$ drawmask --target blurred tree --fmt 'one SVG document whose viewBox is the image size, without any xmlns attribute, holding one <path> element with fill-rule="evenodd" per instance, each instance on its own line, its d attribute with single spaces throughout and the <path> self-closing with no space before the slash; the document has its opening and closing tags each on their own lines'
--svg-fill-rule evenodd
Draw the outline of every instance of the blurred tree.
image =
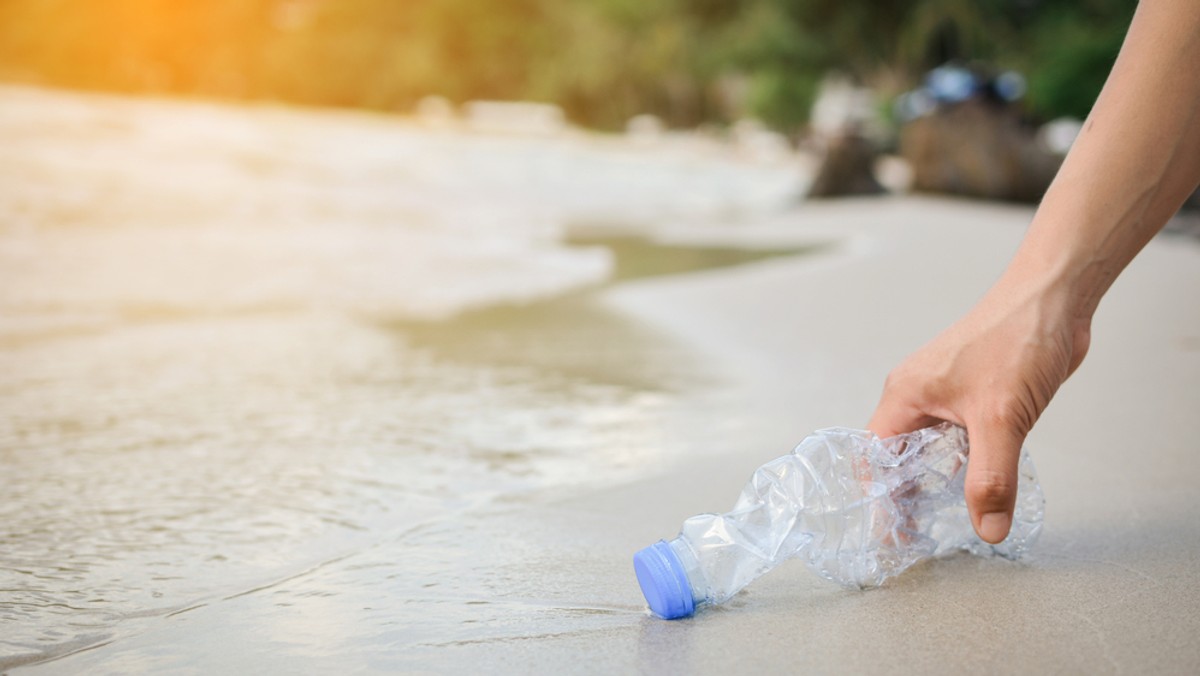
<svg viewBox="0 0 1200 676">
<path fill-rule="evenodd" d="M 925 69 L 949 59 L 982 59 L 1028 72 L 1033 109 L 1045 116 L 1085 113 L 1112 61 L 1134 6 L 1134 0 L 657 0 L 173 0 L 0 0 L 0 78 L 77 87 L 280 100 L 383 109 L 407 108 L 423 95 L 440 94 L 454 101 L 482 98 L 556 101 L 579 123 L 613 129 L 637 113 L 652 112 L 678 127 L 750 113 L 785 131 L 804 125 L 817 82 L 833 68 L 891 94 L 912 84 Z M 745 83 L 732 106 L 725 82 Z"/>
<path fill-rule="evenodd" d="M 1088 114 L 1106 79 L 1122 43 L 1136 4 L 1131 0 L 1087 0 L 1081 1 L 1050 0 L 1039 4 L 1039 12 L 1025 19 L 1021 48 L 1013 63 L 1028 74 L 1030 107 L 1038 115 L 1049 118 L 1067 115 L 1082 118 Z"/>
</svg>

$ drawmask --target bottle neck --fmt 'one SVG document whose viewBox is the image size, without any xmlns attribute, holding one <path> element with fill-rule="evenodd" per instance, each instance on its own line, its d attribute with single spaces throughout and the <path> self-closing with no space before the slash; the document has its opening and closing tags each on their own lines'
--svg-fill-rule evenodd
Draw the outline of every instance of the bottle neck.
<svg viewBox="0 0 1200 676">
<path fill-rule="evenodd" d="M 709 602 L 711 596 L 709 591 L 710 587 L 701 570 L 698 559 L 691 547 L 683 537 L 676 537 L 667 543 L 678 558 L 684 569 L 692 594 L 694 605 L 698 606 Z"/>
</svg>

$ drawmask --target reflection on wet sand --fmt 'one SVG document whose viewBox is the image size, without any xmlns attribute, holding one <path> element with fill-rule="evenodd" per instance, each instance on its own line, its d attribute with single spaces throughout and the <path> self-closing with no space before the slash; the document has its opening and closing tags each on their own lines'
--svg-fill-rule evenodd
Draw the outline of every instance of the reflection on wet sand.
<svg viewBox="0 0 1200 676">
<path fill-rule="evenodd" d="M 412 346 L 431 350 L 442 357 L 466 364 L 515 365 L 537 368 L 545 378 L 555 377 L 624 386 L 636 390 L 685 389 L 698 383 L 699 373 L 693 368 L 681 370 L 677 352 L 682 348 L 606 306 L 592 292 L 579 292 L 551 299 L 524 304 L 502 304 L 466 312 L 450 320 L 438 322 L 411 322 L 394 324 Z M 612 253 L 612 284 L 647 277 L 724 268 L 784 256 L 806 255 L 821 250 L 820 246 L 768 249 L 663 244 L 641 236 L 573 235 L 565 241 L 575 247 L 604 248 Z"/>
</svg>

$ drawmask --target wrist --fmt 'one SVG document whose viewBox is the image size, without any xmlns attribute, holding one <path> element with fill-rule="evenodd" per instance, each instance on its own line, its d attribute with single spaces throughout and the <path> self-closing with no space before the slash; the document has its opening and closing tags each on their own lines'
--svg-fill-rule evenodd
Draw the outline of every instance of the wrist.
<svg viewBox="0 0 1200 676">
<path fill-rule="evenodd" d="M 1103 268 L 1090 261 L 1083 261 L 1068 256 L 1048 257 L 1031 255 L 1026 251 L 1018 254 L 995 286 L 990 290 L 980 308 L 983 316 L 997 317 L 1023 327 L 1025 338 L 1047 345 L 1055 345 L 1064 357 L 1065 370 L 1061 375 L 1064 380 L 1080 365 L 1090 346 L 1092 318 L 1100 298 L 1112 279 L 1105 281 Z"/>
<path fill-rule="evenodd" d="M 1017 291 L 1028 297 L 1035 295 L 1046 301 L 1070 319 L 1091 321 L 1101 298 L 1116 278 L 1123 266 L 1122 262 L 1103 250 L 1106 244 L 1105 240 L 1091 241 L 1086 238 L 1089 228 L 1075 227 L 1065 219 L 1052 217 L 1039 210 L 1023 242 L 1003 275 L 999 284 Z"/>
</svg>

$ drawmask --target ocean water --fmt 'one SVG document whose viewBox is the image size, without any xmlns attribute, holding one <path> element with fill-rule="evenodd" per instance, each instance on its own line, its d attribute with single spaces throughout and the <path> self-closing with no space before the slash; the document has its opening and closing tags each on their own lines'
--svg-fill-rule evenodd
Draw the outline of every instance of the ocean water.
<svg viewBox="0 0 1200 676">
<path fill-rule="evenodd" d="M 469 639 L 518 615 L 531 622 L 552 591 L 533 589 L 518 576 L 521 540 L 472 517 L 570 492 L 628 481 L 674 463 L 685 450 L 671 422 L 718 406 L 705 370 L 684 346 L 606 308 L 591 291 L 623 279 L 745 262 L 768 254 L 652 244 L 645 236 L 691 228 L 721 228 L 777 210 L 794 198 L 802 180 L 797 165 L 747 162 L 730 149 L 698 139 L 663 139 L 653 146 L 571 132 L 548 138 L 478 135 L 372 115 L 117 98 L 18 88 L 0 88 L 0 613 L 0 670 L 40 663 L 94 647 L 121 644 L 174 616 L 223 604 L 248 629 L 284 631 L 295 655 L 357 640 L 408 647 Z M 338 637 L 338 626 L 376 627 L 372 637 Z M 267 594 L 273 601 L 235 612 L 240 599 Z M 523 593 L 520 614 L 495 599 Z M 636 609 L 565 608 L 589 616 Z M 153 650 L 129 669 L 154 670 Z M 353 609 L 355 622 L 336 622 Z"/>
</svg>

